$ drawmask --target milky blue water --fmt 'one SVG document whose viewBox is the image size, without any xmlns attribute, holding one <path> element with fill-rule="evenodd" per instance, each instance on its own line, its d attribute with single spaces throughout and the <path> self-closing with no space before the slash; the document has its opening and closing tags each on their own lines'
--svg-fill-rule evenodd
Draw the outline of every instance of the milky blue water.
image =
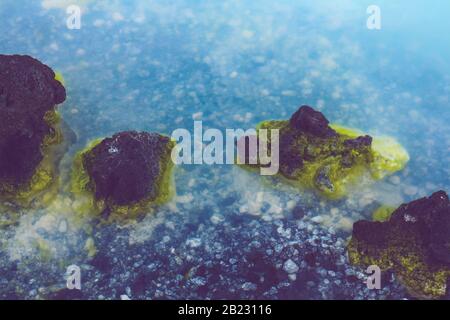
<svg viewBox="0 0 450 320">
<path fill-rule="evenodd" d="M 169 3 L 153 1 L 47 1 L 1 0 L 0 5 L 0 54 L 30 54 L 64 75 L 68 97 L 60 109 L 65 120 L 77 135 L 78 140 L 70 149 L 64 170 L 69 170 L 70 156 L 92 139 L 111 135 L 122 130 L 144 130 L 170 134 L 176 128 L 193 129 L 193 119 L 202 120 L 205 127 L 220 128 L 251 128 L 265 119 L 286 119 L 302 104 L 308 104 L 322 111 L 330 121 L 363 130 L 375 135 L 389 135 L 397 139 L 409 152 L 411 159 L 405 170 L 352 196 L 345 202 L 337 204 L 324 203 L 313 195 L 301 195 L 290 189 L 284 192 L 264 189 L 259 178 L 237 171 L 234 167 L 184 166 L 175 175 L 178 196 L 174 202 L 160 209 L 165 215 L 178 214 L 199 224 L 218 214 L 226 220 L 231 211 L 267 221 L 284 217 L 291 207 L 313 197 L 310 216 L 327 216 L 331 208 L 340 209 L 339 223 L 324 225 L 340 230 L 344 239 L 351 231 L 341 219 L 367 217 L 366 206 L 376 203 L 400 204 L 440 190 L 450 191 L 450 40 L 450 3 L 441 0 L 391 1 L 210 1 L 176 0 Z M 29 226 L 32 241 L 23 235 L 29 231 L 24 221 L 17 229 L 9 230 L 3 241 L 3 263 L 7 266 L 12 261 L 35 258 L 36 250 L 28 248 L 38 236 L 55 246 L 54 254 L 61 259 L 84 263 L 89 259 L 77 258 L 85 238 L 74 231 L 71 237 L 76 238 L 63 249 L 49 236 L 33 235 L 37 226 Z M 81 4 L 81 30 L 69 30 L 66 25 L 67 14 L 65 10 L 69 4 Z M 377 4 L 381 10 L 381 30 L 369 30 L 366 26 L 367 6 Z M 153 222 L 149 217 L 139 228 L 131 231 L 136 237 L 152 238 Z M 265 205 L 255 204 L 255 195 L 263 191 Z M 31 275 L 36 281 L 48 286 L 42 275 Z M 33 272 L 33 266 L 24 270 L 24 279 Z M 40 219 L 53 212 L 38 213 Z M 164 215 L 157 220 L 164 225 Z"/>
</svg>

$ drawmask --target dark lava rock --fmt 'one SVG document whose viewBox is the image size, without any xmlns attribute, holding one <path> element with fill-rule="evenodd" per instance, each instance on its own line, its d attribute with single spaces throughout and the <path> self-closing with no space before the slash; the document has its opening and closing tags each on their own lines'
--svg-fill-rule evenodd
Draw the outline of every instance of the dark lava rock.
<svg viewBox="0 0 450 320">
<path fill-rule="evenodd" d="M 371 146 L 372 142 L 372 137 L 365 135 L 366 136 L 361 136 L 354 139 L 351 139 L 344 141 L 344 146 L 350 148 L 350 149 L 354 149 L 361 150 L 365 148 L 369 148 Z"/>
<path fill-rule="evenodd" d="M 400 206 L 392 215 L 391 219 L 392 223 L 397 225 L 402 229 L 410 229 L 425 247 L 431 262 L 440 264 L 444 264 L 450 267 L 450 202 L 447 194 L 443 191 L 435 192 L 430 198 L 422 198 Z"/>
<path fill-rule="evenodd" d="M 55 105 L 64 102 L 66 95 L 65 90 L 61 83 L 56 80 L 54 72 L 47 66 L 28 56 L 10 55 L 0 55 L 0 193 L 13 190 L 27 184 L 33 176 L 37 167 L 43 159 L 42 145 L 46 136 L 53 133 L 54 128 L 45 120 L 46 113 L 54 111 Z"/>
<path fill-rule="evenodd" d="M 170 161 L 171 143 L 170 138 L 154 133 L 129 131 L 116 134 L 110 138 L 106 138 L 92 149 L 83 155 L 83 165 L 90 178 L 96 200 L 104 200 L 112 206 L 126 206 L 146 199 L 153 200 L 158 197 L 162 175 Z"/>
<path fill-rule="evenodd" d="M 303 158 L 301 153 L 297 151 L 298 147 L 296 144 L 297 136 L 294 132 L 289 132 L 289 131 L 280 135 L 280 153 L 279 157 L 280 163 L 280 170 L 282 174 L 289 178 L 294 177 L 295 171 L 303 167 Z"/>
<path fill-rule="evenodd" d="M 385 269 L 392 268 L 409 290 L 412 295 L 425 298 L 440 297 L 445 294 L 447 279 L 450 275 L 450 201 L 445 191 L 439 191 L 429 197 L 416 200 L 402 205 L 393 212 L 389 221 L 383 222 L 359 221 L 354 224 L 352 240 L 349 245 L 349 256 L 352 263 L 363 265 L 375 264 Z"/>
<path fill-rule="evenodd" d="M 303 219 L 305 217 L 306 213 L 306 211 L 301 206 L 297 205 L 292 210 L 291 214 L 294 219 Z"/>
<path fill-rule="evenodd" d="M 294 129 L 317 136 L 317 137 L 326 138 L 337 136 L 337 133 L 333 129 L 328 126 L 329 122 L 321 112 L 315 110 L 309 106 L 303 105 L 294 113 L 290 119 L 290 126 Z"/>
<path fill-rule="evenodd" d="M 356 238 L 371 244 L 371 245 L 384 246 L 387 242 L 388 229 L 388 225 L 382 222 L 361 220 L 354 223 L 353 228 L 353 236 Z"/>
<path fill-rule="evenodd" d="M 358 136 L 358 131 L 349 128 L 329 126 L 329 122 L 322 113 L 308 106 L 301 106 L 292 116 L 289 120 L 268 120 L 260 123 L 257 129 L 278 130 L 279 134 L 279 173 L 299 187 L 312 188 L 328 198 L 337 199 L 346 195 L 349 190 L 348 185 L 357 184 L 365 173 L 369 173 L 374 180 L 381 179 L 387 174 L 400 170 L 408 158 L 385 157 L 380 151 L 372 149 L 372 137 L 366 135 Z M 407 153 L 398 145 L 398 154 L 402 156 Z M 258 136 L 259 139 L 266 139 L 265 136 Z"/>
</svg>

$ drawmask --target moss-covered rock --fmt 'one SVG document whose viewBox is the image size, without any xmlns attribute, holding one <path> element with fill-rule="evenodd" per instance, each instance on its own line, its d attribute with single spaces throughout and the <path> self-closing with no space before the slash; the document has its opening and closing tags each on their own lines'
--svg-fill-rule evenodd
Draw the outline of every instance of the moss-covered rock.
<svg viewBox="0 0 450 320">
<path fill-rule="evenodd" d="M 403 168 L 409 159 L 408 153 L 394 139 L 386 137 L 382 138 L 373 138 L 356 130 L 330 124 L 323 114 L 308 106 L 301 106 L 298 111 L 293 114 L 290 120 L 281 120 L 265 121 L 259 124 L 257 129 L 279 129 L 279 176 L 283 178 L 288 182 L 297 186 L 316 190 L 321 194 L 332 199 L 340 198 L 348 193 L 348 187 L 356 184 L 366 177 L 372 180 L 380 179 L 387 175 Z M 249 167 L 257 167 L 256 164 Z"/>
<path fill-rule="evenodd" d="M 60 126 L 60 118 L 55 109 L 55 105 L 62 103 L 66 97 L 66 93 L 62 84 L 55 79 L 55 73 L 47 66 L 29 56 L 9 55 L 0 55 L 0 201 L 22 206 L 28 206 L 36 197 L 41 195 L 55 183 L 56 169 L 55 147 L 62 141 L 62 132 Z"/>
<path fill-rule="evenodd" d="M 385 222 L 359 220 L 354 224 L 352 237 L 348 247 L 350 263 L 364 267 L 371 265 L 377 265 L 383 270 L 392 269 L 399 279 L 413 296 L 420 298 L 438 298 L 445 295 L 447 282 L 450 275 L 450 203 L 447 194 L 443 191 L 439 191 L 427 198 L 424 198 L 402 205 L 392 213 L 391 217 Z"/>
<path fill-rule="evenodd" d="M 175 144 L 170 138 L 154 133 L 128 131 L 115 134 L 110 138 L 94 141 L 85 149 L 79 152 L 75 157 L 72 178 L 72 191 L 76 194 L 84 194 L 90 198 L 84 209 L 101 215 L 105 218 L 132 218 L 139 214 L 144 212 L 151 206 L 161 204 L 169 200 L 174 191 L 172 177 L 173 162 L 171 160 L 171 151 Z"/>
<path fill-rule="evenodd" d="M 395 210 L 396 208 L 390 206 L 384 205 L 383 205 L 379 207 L 372 213 L 372 220 L 381 222 L 389 220 L 390 217 Z"/>
</svg>

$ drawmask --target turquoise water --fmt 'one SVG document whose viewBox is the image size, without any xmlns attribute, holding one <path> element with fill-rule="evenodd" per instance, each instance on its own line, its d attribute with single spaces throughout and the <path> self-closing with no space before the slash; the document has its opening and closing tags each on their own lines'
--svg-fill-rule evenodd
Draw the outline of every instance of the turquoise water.
<svg viewBox="0 0 450 320">
<path fill-rule="evenodd" d="M 68 97 L 59 110 L 78 138 L 62 165 L 62 172 L 69 171 L 71 156 L 91 140 L 125 130 L 155 131 L 170 135 L 177 128 L 193 129 L 193 119 L 203 120 L 204 127 L 220 128 L 251 128 L 265 119 L 287 119 L 302 103 L 317 107 L 332 122 L 358 128 L 371 134 L 394 136 L 409 152 L 411 159 L 405 170 L 385 180 L 358 191 L 340 203 L 327 203 L 308 193 L 300 194 L 294 189 L 281 190 L 267 189 L 257 177 L 230 166 L 183 166 L 176 171 L 177 198 L 127 231 L 110 227 L 91 233 L 71 225 L 71 210 L 63 206 L 60 213 L 51 208 L 24 216 L 18 226 L 3 230 L 1 264 L 6 273 L 5 280 L 24 288 L 22 293 L 13 293 L 11 287 L 0 291 L 4 298 L 15 294 L 20 297 L 37 298 L 40 288 L 64 286 L 64 268 L 69 263 L 84 264 L 89 275 L 85 295 L 89 298 L 116 298 L 126 290 L 130 276 L 112 275 L 90 268 L 92 257 L 87 257 L 84 247 L 87 238 L 93 238 L 98 252 L 110 250 L 115 240 L 105 241 L 106 237 L 125 237 L 113 255 L 120 261 L 129 244 L 137 250 L 157 251 L 166 243 L 173 245 L 199 238 L 204 246 L 210 241 L 202 227 L 215 233 L 217 226 L 242 215 L 240 229 L 258 222 L 285 228 L 293 223 L 290 213 L 295 206 L 307 206 L 305 222 L 311 230 L 318 229 L 326 235 L 330 228 L 343 242 L 352 232 L 348 225 L 355 220 L 370 215 L 369 209 L 380 203 L 398 205 L 441 190 L 450 191 L 450 44 L 448 40 L 450 3 L 442 1 L 376 1 L 381 10 L 382 30 L 368 30 L 366 9 L 372 1 L 232 1 L 173 1 L 169 4 L 155 1 L 22 1 L 2 0 L 0 6 L 0 54 L 30 54 L 64 75 Z M 69 30 L 66 26 L 66 6 L 78 2 L 83 9 L 80 30 Z M 403 297 L 404 293 L 392 283 L 387 292 L 376 295 L 357 287 L 355 296 L 345 293 L 346 298 L 371 298 Z M 336 298 L 325 294 L 318 280 L 309 293 L 299 293 L 295 288 L 285 296 L 274 294 L 269 297 L 308 298 Z M 187 298 L 190 286 L 172 293 L 151 291 L 134 294 L 134 298 Z M 41 262 L 35 239 L 47 242 L 53 254 L 49 261 Z M 70 232 L 57 233 L 61 218 L 68 222 Z M 257 288 L 255 295 L 234 293 L 223 297 L 255 297 L 262 294 Z M 231 265 L 220 271 L 237 280 Z M 109 283 L 96 286 L 92 284 L 97 277 Z M 228 252 L 225 239 L 218 253 Z M 116 278 L 124 280 L 116 288 L 113 282 Z M 155 275 L 156 282 L 169 283 Z M 144 259 L 137 256 L 131 265 Z M 203 297 L 208 295 L 208 279 Z M 21 276 L 13 276 L 17 267 Z M 28 285 L 31 278 L 38 285 Z M 51 272 L 43 272 L 51 264 Z"/>
</svg>

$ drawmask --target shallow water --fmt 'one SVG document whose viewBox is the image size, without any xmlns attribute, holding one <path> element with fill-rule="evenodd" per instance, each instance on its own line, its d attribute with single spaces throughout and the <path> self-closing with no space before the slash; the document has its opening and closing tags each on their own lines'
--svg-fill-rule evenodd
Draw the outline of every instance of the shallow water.
<svg viewBox="0 0 450 320">
<path fill-rule="evenodd" d="M 450 5 L 439 1 L 415 1 L 413 6 L 407 1 L 376 1 L 382 11 L 382 30 L 368 30 L 366 8 L 372 1 L 286 1 L 276 4 L 272 1 L 173 1 L 170 5 L 152 1 L 69 1 L 83 7 L 81 30 L 69 30 L 66 25 L 68 1 L 19 1 L 5 0 L 0 2 L 0 48 L 1 54 L 29 54 L 63 74 L 68 97 L 59 110 L 78 138 L 60 166 L 64 176 L 70 169 L 72 156 L 90 140 L 125 130 L 144 130 L 169 134 L 176 128 L 193 129 L 193 119 L 203 120 L 205 128 L 251 128 L 265 119 L 286 119 L 303 103 L 321 110 L 331 122 L 357 128 L 374 135 L 394 136 L 408 151 L 411 159 L 404 170 L 384 180 L 356 191 L 343 201 L 327 202 L 308 192 L 301 193 L 289 187 L 270 188 L 259 177 L 231 166 L 181 166 L 175 173 L 177 197 L 135 225 L 127 227 L 98 225 L 74 218 L 73 197 L 63 192 L 49 208 L 23 214 L 18 225 L 0 229 L 0 298 L 43 298 L 65 286 L 65 269 L 70 264 L 80 265 L 83 271 L 83 298 L 117 299 L 125 293 L 131 298 L 321 298 L 380 299 L 409 297 L 394 279 L 378 292 L 367 290 L 362 281 L 350 281 L 349 276 L 361 277 L 362 270 L 347 265 L 344 248 L 353 221 L 365 217 L 379 204 L 399 205 L 440 190 L 450 191 L 450 65 L 449 20 Z M 301 268 L 296 279 L 288 278 L 282 267 L 290 258 Z M 317 256 L 318 265 L 305 263 L 310 252 Z M 300 219 L 291 213 L 300 207 L 306 216 Z M 274 276 L 269 283 L 258 281 L 269 274 Z"/>
</svg>

